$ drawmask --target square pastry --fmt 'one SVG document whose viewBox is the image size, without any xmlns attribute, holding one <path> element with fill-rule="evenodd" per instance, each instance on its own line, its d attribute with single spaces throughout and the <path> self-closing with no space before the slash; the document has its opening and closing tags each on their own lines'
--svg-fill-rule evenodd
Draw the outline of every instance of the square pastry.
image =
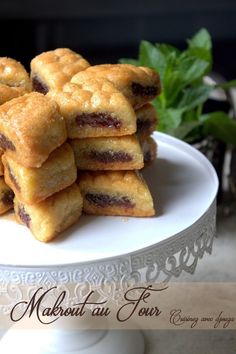
<svg viewBox="0 0 236 354">
<path fill-rule="evenodd" d="M 58 108 L 56 103 L 50 100 L 40 93 L 33 92 L 11 100 L 0 106 L 0 148 L 7 151 L 7 154 L 25 167 L 40 167 L 46 160 L 51 152 L 64 143 L 67 138 L 66 128 L 64 119 L 59 113 Z"/>
<path fill-rule="evenodd" d="M 123 94 L 118 91 L 108 80 L 100 79 L 91 79 L 75 84 L 69 83 L 64 86 L 63 91 L 52 91 L 46 96 L 48 96 L 56 101 L 60 109 L 61 114 L 65 119 L 69 138 L 82 138 L 93 137 L 116 136 L 120 136 L 132 134 L 136 132 L 136 116 L 132 107 Z"/>
<path fill-rule="evenodd" d="M 57 193 L 45 200 L 36 204 L 30 205 L 20 202 L 16 197 L 14 200 L 14 207 L 17 219 L 18 222 L 24 224 L 29 228 L 37 240 L 44 242 L 48 242 L 77 221 L 81 215 L 83 202 L 79 188 L 77 184 L 73 184 L 73 185 Z"/>
<path fill-rule="evenodd" d="M 73 75 L 74 75 L 80 71 L 86 69 L 90 64 L 79 54 L 73 51 L 68 48 L 58 48 L 51 51 L 41 53 L 31 61 L 31 77 L 34 90 L 45 94 L 52 89 L 58 89 L 63 87 L 65 83 L 69 82 Z"/>
<path fill-rule="evenodd" d="M 133 65 L 127 64 L 103 64 L 88 67 L 85 71 L 79 73 L 72 77 L 71 82 L 79 84 L 90 79 L 95 77 L 109 80 L 122 93 L 129 101 L 135 109 L 139 108 L 146 103 L 151 101 L 161 92 L 160 78 L 158 73 L 151 69 L 146 67 L 138 67 Z"/>
<path fill-rule="evenodd" d="M 18 200 L 27 204 L 35 204 L 47 198 L 57 192 L 71 185 L 76 181 L 77 173 L 73 150 L 69 144 L 65 143 L 50 154 L 48 159 L 44 162 L 40 168 L 30 168 L 24 167 L 6 154 L 3 157 L 3 161 L 5 168 L 5 178 L 6 182 L 14 192 Z"/>
<path fill-rule="evenodd" d="M 3 214 L 9 210 L 13 208 L 13 204 L 14 194 L 13 192 L 7 184 L 5 183 L 4 178 L 5 177 L 0 177 L 0 215 Z"/>
<path fill-rule="evenodd" d="M 116 137 L 94 138 L 76 139 L 69 141 L 74 151 L 75 157 L 76 165 L 79 170 L 123 170 L 140 169 L 144 166 L 143 155 L 139 142 L 135 135 L 130 136 Z"/>
<path fill-rule="evenodd" d="M 140 217 L 153 216 L 155 213 L 152 197 L 147 185 L 141 175 L 136 171 L 116 171 L 90 172 L 80 172 L 78 178 L 78 182 L 83 198 L 84 198 L 83 209 L 87 214 L 102 215 L 106 215 L 135 216 Z"/>
</svg>

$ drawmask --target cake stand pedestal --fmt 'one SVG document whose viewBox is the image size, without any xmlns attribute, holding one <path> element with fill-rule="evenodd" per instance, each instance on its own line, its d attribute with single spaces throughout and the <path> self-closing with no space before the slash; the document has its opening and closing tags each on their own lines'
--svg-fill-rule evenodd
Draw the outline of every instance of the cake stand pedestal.
<svg viewBox="0 0 236 354">
<path fill-rule="evenodd" d="M 182 271 L 194 273 L 198 262 L 206 253 L 210 254 L 215 234 L 216 216 L 216 197 L 218 186 L 217 176 L 209 161 L 199 152 L 187 144 L 161 133 L 155 133 L 154 138 L 158 143 L 158 160 L 143 172 L 150 187 L 158 213 L 157 217 L 149 218 L 92 217 L 83 216 L 79 222 L 50 244 L 43 244 L 35 240 L 26 228 L 7 218 L 0 220 L 1 239 L 0 244 L 0 317 L 8 316 L 15 303 L 25 300 L 26 292 L 29 297 L 38 288 L 49 289 L 56 286 L 68 292 L 67 306 L 80 297 L 83 283 L 88 291 L 95 288 L 101 299 L 108 299 L 118 302 L 120 293 L 129 288 L 129 284 L 167 282 L 173 277 L 179 277 Z M 21 354 L 47 354 L 51 353 L 68 354 L 144 354 L 144 341 L 140 331 L 68 330 L 59 327 L 46 329 L 17 329 L 18 324 L 12 326 L 0 341 L 0 352 L 6 354 L 15 352 Z M 71 289 L 71 283 L 79 285 Z"/>
</svg>

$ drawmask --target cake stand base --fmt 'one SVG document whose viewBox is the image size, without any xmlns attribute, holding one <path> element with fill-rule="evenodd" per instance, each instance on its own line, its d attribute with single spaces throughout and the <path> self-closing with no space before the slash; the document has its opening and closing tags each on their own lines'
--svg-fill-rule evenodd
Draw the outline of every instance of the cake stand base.
<svg viewBox="0 0 236 354">
<path fill-rule="evenodd" d="M 55 354 L 112 354 L 144 354 L 144 339 L 141 331 L 134 330 L 130 330 L 88 331 L 54 331 L 53 334 L 51 330 L 30 330 L 10 329 L 1 340 L 0 345 L 0 353 L 9 354 L 15 353 L 20 354 Z"/>
</svg>

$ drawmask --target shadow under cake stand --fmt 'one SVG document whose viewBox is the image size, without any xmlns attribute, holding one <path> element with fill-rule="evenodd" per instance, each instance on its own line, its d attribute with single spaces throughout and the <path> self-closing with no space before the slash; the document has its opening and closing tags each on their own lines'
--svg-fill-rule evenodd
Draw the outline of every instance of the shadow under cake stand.
<svg viewBox="0 0 236 354">
<path fill-rule="evenodd" d="M 184 271 L 194 273 L 198 261 L 206 253 L 211 253 L 213 240 L 215 235 L 216 215 L 216 197 L 218 186 L 217 176 L 211 164 L 201 153 L 185 143 L 161 133 L 154 133 L 153 137 L 158 144 L 158 157 L 153 165 L 145 169 L 144 174 L 153 196 L 158 216 L 150 218 L 96 217 L 83 215 L 79 222 L 64 233 L 56 240 L 48 244 L 40 243 L 33 238 L 28 229 L 7 218 L 1 218 L 0 223 L 1 236 L 0 241 L 0 295 L 5 302 L 0 304 L 0 316 L 8 316 L 15 303 L 24 300 L 26 286 L 28 294 L 40 287 L 47 289 L 56 286 L 66 289 L 72 283 L 95 287 L 101 298 L 107 298 L 116 301 L 120 288 L 125 289 L 132 283 L 144 283 L 167 282 L 172 276 L 177 277 Z M 18 332 L 13 324 L 0 341 L 0 352 L 5 354 L 10 353 L 35 353 L 46 354 L 50 353 L 69 354 L 144 354 L 144 339 L 139 331 L 120 331 L 84 330 L 70 333 L 43 331 L 40 341 L 26 330 Z M 75 288 L 71 297 L 78 295 L 79 288 Z M 36 348 L 34 342 L 38 343 Z"/>
</svg>

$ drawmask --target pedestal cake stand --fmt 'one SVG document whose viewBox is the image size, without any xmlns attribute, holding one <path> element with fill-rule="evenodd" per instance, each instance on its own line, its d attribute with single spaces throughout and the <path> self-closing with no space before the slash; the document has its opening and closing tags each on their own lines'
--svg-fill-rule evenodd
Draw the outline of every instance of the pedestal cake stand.
<svg viewBox="0 0 236 354">
<path fill-rule="evenodd" d="M 40 243 L 33 238 L 28 229 L 16 223 L 8 217 L 0 219 L 0 299 L 4 299 L 0 304 L 0 315 L 2 319 L 9 314 L 15 303 L 25 299 L 25 287 L 28 295 L 41 286 L 45 289 L 58 285 L 66 289 L 71 283 L 85 284 L 96 289 L 101 298 L 107 298 L 117 301 L 120 288 L 124 289 L 132 283 L 141 282 L 168 282 L 172 276 L 177 277 L 184 271 L 194 273 L 198 261 L 206 253 L 211 253 L 216 221 L 216 197 L 218 186 L 217 176 L 209 161 L 197 150 L 185 143 L 161 133 L 154 133 L 153 138 L 158 142 L 158 157 L 153 165 L 145 169 L 144 174 L 153 196 L 158 216 L 151 218 L 93 217 L 84 215 L 76 225 L 68 230 L 56 240 L 48 244 Z M 0 352 L 5 354 L 10 353 L 33 353 L 110 354 L 144 354 L 144 344 L 140 332 L 132 331 L 94 331 L 85 330 L 71 333 L 61 332 L 53 335 L 48 331 L 44 331 L 43 336 L 35 347 L 36 339 L 32 332 L 15 330 L 14 326 L 4 335 L 0 343 Z M 69 289 L 71 299 L 77 297 L 79 289 L 75 287 L 73 295 Z"/>
</svg>

